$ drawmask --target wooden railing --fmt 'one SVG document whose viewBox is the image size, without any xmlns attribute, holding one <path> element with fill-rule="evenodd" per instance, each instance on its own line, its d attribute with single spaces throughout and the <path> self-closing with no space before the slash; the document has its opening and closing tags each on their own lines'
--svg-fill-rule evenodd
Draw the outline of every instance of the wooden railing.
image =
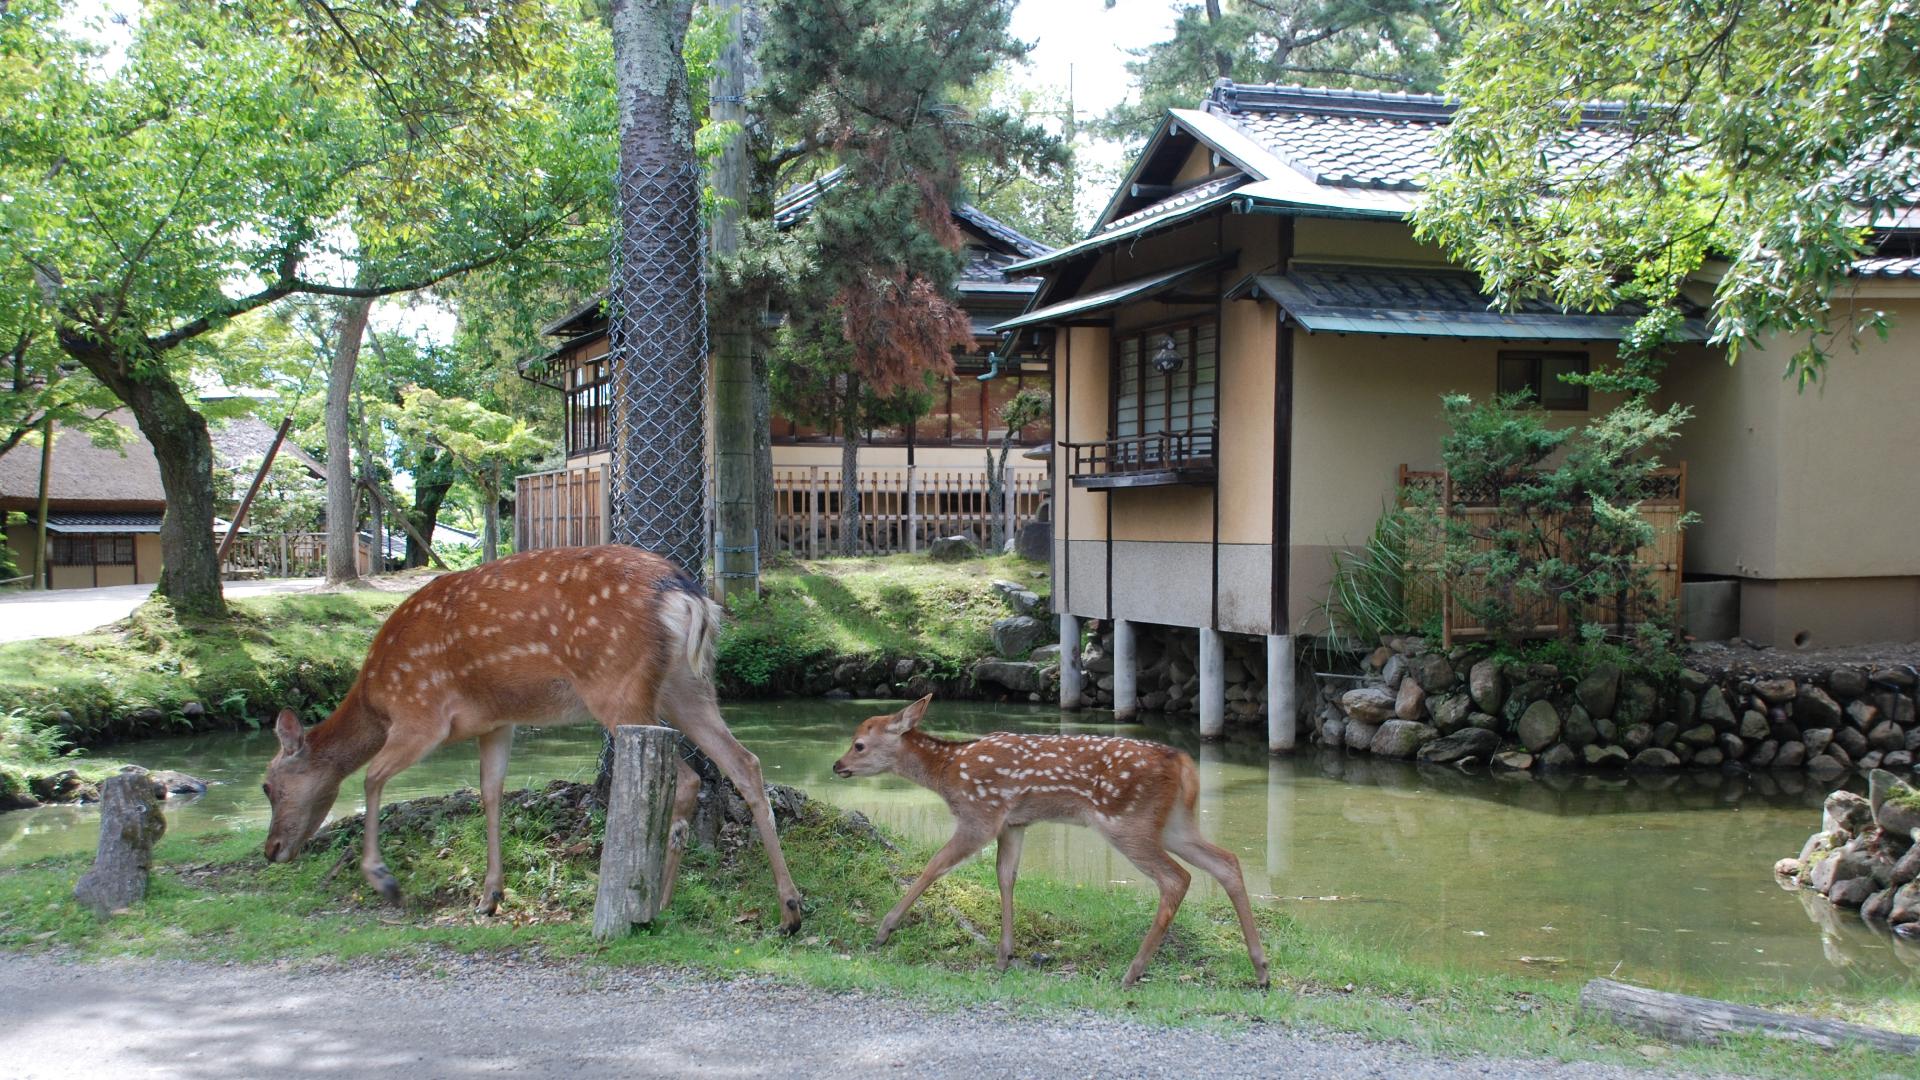
<svg viewBox="0 0 1920 1080">
<path fill-rule="evenodd" d="M 327 535 L 323 532 L 295 533 L 244 533 L 235 539 L 221 567 L 223 578 L 274 578 L 323 576 L 326 572 L 327 552 Z M 360 574 L 368 573 L 370 564 L 368 544 L 356 543 L 356 560 Z"/>
<path fill-rule="evenodd" d="M 1074 485 L 1093 489 L 1205 482 L 1213 480 L 1216 474 L 1217 427 L 1198 430 L 1158 432 L 1093 442 L 1069 442 L 1061 444 L 1069 453 L 1069 475 Z"/>
<path fill-rule="evenodd" d="M 1409 574 L 1404 601 L 1409 617 L 1417 622 L 1439 613 L 1444 645 L 1488 638 L 1490 630 L 1478 624 L 1468 610 L 1490 595 L 1495 586 L 1481 577 L 1463 581 L 1446 574 L 1442 548 L 1452 519 L 1465 519 L 1466 533 L 1477 547 L 1491 549 L 1493 533 L 1520 523 L 1517 517 L 1474 493 L 1457 491 L 1446 472 L 1413 470 L 1401 465 L 1399 490 L 1430 492 L 1436 518 L 1424 537 L 1417 538 L 1408 554 Z M 1684 546 L 1680 523 L 1686 512 L 1686 470 L 1685 463 L 1653 473 L 1650 495 L 1639 503 L 1640 516 L 1653 528 L 1654 540 L 1635 554 L 1635 562 L 1651 571 L 1653 591 L 1647 606 L 1678 609 Z M 1564 636 L 1584 622 L 1613 623 L 1614 611 L 1576 611 L 1545 598 L 1535 598 L 1530 609 L 1519 612 L 1522 632 L 1536 636 Z M 1547 522 L 1551 538 L 1569 522 Z M 1637 620 L 1647 612 L 1630 610 L 1627 618 Z"/>
<path fill-rule="evenodd" d="M 514 544 L 516 550 L 586 546 L 611 542 L 607 465 L 592 465 L 516 476 L 516 496 L 514 512 Z"/>
<path fill-rule="evenodd" d="M 860 515 L 855 546 L 860 555 L 919 551 L 937 537 L 966 534 L 984 547 L 992 534 L 986 468 L 912 466 L 859 468 Z M 774 535 L 763 546 L 767 553 L 787 552 L 809 558 L 841 552 L 841 473 L 837 467 L 775 467 Z M 1037 516 L 1048 494 L 1046 467 L 1010 465 L 1007 496 L 1003 512 L 1008 536 Z"/>
</svg>

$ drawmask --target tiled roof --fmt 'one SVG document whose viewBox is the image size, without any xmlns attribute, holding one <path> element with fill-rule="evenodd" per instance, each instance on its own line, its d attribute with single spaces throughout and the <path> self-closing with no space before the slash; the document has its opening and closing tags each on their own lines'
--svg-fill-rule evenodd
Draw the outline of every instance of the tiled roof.
<svg viewBox="0 0 1920 1080">
<path fill-rule="evenodd" d="M 1098 233 L 1108 233 L 1124 230 L 1226 193 L 1245 184 L 1249 178 L 1243 175 L 1233 175 L 1216 179 L 1187 188 L 1150 205 L 1107 223 L 1099 228 Z"/>
<path fill-rule="evenodd" d="M 1866 278 L 1895 279 L 1899 278 L 1920 279 L 1920 257 L 1910 256 L 1875 256 L 1856 261 L 1850 270 L 1854 276 Z"/>
<path fill-rule="evenodd" d="M 1053 250 L 1050 246 L 1027 236 L 970 203 L 962 203 L 954 205 L 953 214 L 1013 249 L 1021 258 L 1029 258 L 1045 254 Z"/>
<path fill-rule="evenodd" d="M 49 532 L 67 534 L 147 534 L 160 532 L 162 512 L 138 513 L 49 514 L 47 528 Z"/>
</svg>

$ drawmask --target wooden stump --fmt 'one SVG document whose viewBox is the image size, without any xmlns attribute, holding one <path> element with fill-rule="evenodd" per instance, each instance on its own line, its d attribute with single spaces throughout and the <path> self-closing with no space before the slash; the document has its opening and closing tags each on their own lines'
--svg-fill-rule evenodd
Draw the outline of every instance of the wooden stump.
<svg viewBox="0 0 1920 1080">
<path fill-rule="evenodd" d="M 594 938 L 602 941 L 626 934 L 634 924 L 649 923 L 658 915 L 666 885 L 664 874 L 678 775 L 680 734 L 661 726 L 619 726 L 613 736 L 614 760 L 593 925 Z"/>
<path fill-rule="evenodd" d="M 143 899 L 151 866 L 152 848 L 166 829 L 160 802 L 162 793 L 144 770 L 130 769 L 107 780 L 101 787 L 101 827 L 95 865 L 74 887 L 75 899 L 104 918 Z"/>
<path fill-rule="evenodd" d="M 1652 990 L 1597 978 L 1586 984 L 1579 997 L 1580 1011 L 1644 1033 L 1679 1042 L 1714 1044 L 1727 1035 L 1758 1035 L 1813 1043 L 1829 1049 L 1856 1043 L 1889 1053 L 1920 1053 L 1920 1038 L 1866 1026 L 1806 1018 L 1726 1002 Z"/>
</svg>

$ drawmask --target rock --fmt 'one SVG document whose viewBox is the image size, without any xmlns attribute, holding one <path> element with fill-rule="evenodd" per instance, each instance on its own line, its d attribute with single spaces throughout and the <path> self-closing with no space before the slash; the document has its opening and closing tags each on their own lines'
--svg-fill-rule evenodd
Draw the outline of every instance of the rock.
<svg viewBox="0 0 1920 1080">
<path fill-rule="evenodd" d="M 1804 746 L 1807 757 L 1820 756 L 1832 742 L 1835 732 L 1829 728 L 1818 728 L 1803 731 L 1799 740 Z"/>
<path fill-rule="evenodd" d="M 1793 679 L 1785 677 L 1759 680 L 1754 683 L 1753 690 L 1756 695 L 1770 704 L 1783 704 L 1794 699 L 1798 691 L 1798 687 Z"/>
<path fill-rule="evenodd" d="M 1629 763 L 1629 768 L 1639 771 L 1660 771 L 1678 768 L 1681 763 L 1678 757 L 1671 751 L 1658 747 L 1650 747 L 1635 754 Z"/>
<path fill-rule="evenodd" d="M 1538 753 L 1559 740 L 1562 726 L 1561 719 L 1552 702 L 1543 700 L 1534 702 L 1528 706 L 1520 718 L 1516 730 L 1520 742 L 1530 752 Z"/>
<path fill-rule="evenodd" d="M 1344 742 L 1346 722 L 1342 719 L 1334 718 L 1323 723 L 1320 729 L 1320 739 L 1323 745 L 1334 746 L 1343 746 Z"/>
<path fill-rule="evenodd" d="M 1871 731 L 1879 721 L 1880 711 L 1876 706 L 1857 700 L 1848 704 L 1845 709 L 1845 714 L 1850 725 L 1864 732 Z"/>
<path fill-rule="evenodd" d="M 1355 717 L 1348 720 L 1345 731 L 1345 745 L 1351 750 L 1370 751 L 1373 740 L 1379 729 L 1379 724 L 1366 721 Z"/>
<path fill-rule="evenodd" d="M 1748 764 L 1754 768 L 1768 768 L 1774 766 L 1781 744 L 1777 741 L 1770 738 L 1759 743 L 1752 751 L 1748 759 Z"/>
<path fill-rule="evenodd" d="M 1738 728 L 1738 733 L 1741 737 L 1754 740 L 1762 740 L 1768 738 L 1771 730 L 1771 725 L 1766 715 L 1758 711 L 1748 710 L 1741 717 Z"/>
<path fill-rule="evenodd" d="M 1345 692 L 1340 698 L 1340 706 L 1350 718 L 1370 723 L 1382 722 L 1394 716 L 1395 696 L 1386 690 L 1378 687 L 1365 687 Z"/>
<path fill-rule="evenodd" d="M 1900 925 L 1920 921 L 1920 881 L 1913 881 L 1896 889 L 1887 920 L 1894 925 Z"/>
<path fill-rule="evenodd" d="M 1842 711 L 1837 703 L 1823 690 L 1809 684 L 1800 687 L 1793 703 L 1793 716 L 1802 728 L 1834 728 L 1839 726 L 1842 716 Z"/>
<path fill-rule="evenodd" d="M 995 621 L 991 628 L 991 637 L 996 653 L 1003 659 L 1015 659 L 1024 658 L 1041 645 L 1046 643 L 1050 634 L 1049 627 L 1034 617 L 1027 615 L 1018 615 Z"/>
<path fill-rule="evenodd" d="M 1792 858 L 1783 858 L 1776 861 L 1773 868 L 1773 872 L 1777 877 L 1797 879 L 1802 868 L 1800 861 Z"/>
<path fill-rule="evenodd" d="M 99 800 L 101 796 L 98 786 L 81 778 L 75 770 L 67 769 L 52 774 L 32 778 L 28 784 L 29 790 L 35 798 L 44 803 L 90 802 Z"/>
<path fill-rule="evenodd" d="M 1481 712 L 1498 715 L 1504 700 L 1505 692 L 1505 679 L 1498 665 L 1493 660 L 1481 660 L 1469 669 L 1469 689 L 1472 701 Z"/>
<path fill-rule="evenodd" d="M 1866 754 L 1871 747 L 1866 735 L 1857 729 L 1845 726 L 1835 729 L 1831 746 L 1837 746 L 1844 750 L 1850 760 L 1856 760 Z"/>
<path fill-rule="evenodd" d="M 1168 705 L 1171 696 L 1163 690 L 1155 690 L 1142 695 L 1139 706 L 1144 710 L 1150 712 L 1158 712 L 1162 710 Z"/>
<path fill-rule="evenodd" d="M 1425 653 L 1415 658 L 1411 664 L 1411 672 L 1423 690 L 1431 695 L 1450 689 L 1457 679 L 1454 670 L 1446 655 L 1438 653 Z"/>
<path fill-rule="evenodd" d="M 1036 593 L 1022 585 L 1001 579 L 996 579 L 990 583 L 991 587 L 1002 596 L 1018 615 L 1034 615 L 1041 607 L 1041 601 Z"/>
<path fill-rule="evenodd" d="M 1501 728 L 1501 720 L 1496 716 L 1480 712 L 1474 712 L 1469 715 L 1468 720 L 1469 725 L 1473 727 L 1498 732 Z"/>
<path fill-rule="evenodd" d="M 160 788 L 164 797 L 179 795 L 197 796 L 205 793 L 208 788 L 207 782 L 186 774 L 171 770 L 162 770 L 147 774 L 150 781 Z M 125 771 L 130 771 L 137 767 L 129 766 Z"/>
<path fill-rule="evenodd" d="M 1669 748 L 1673 746 L 1679 735 L 1680 730 L 1678 725 L 1670 720 L 1655 726 L 1652 733 L 1652 741 L 1654 745 Z"/>
<path fill-rule="evenodd" d="M 1699 724 L 1692 728 L 1678 733 L 1678 740 L 1686 745 L 1694 747 L 1703 747 L 1713 744 L 1717 737 L 1714 728 L 1707 724 Z"/>
<path fill-rule="evenodd" d="M 1658 692 L 1650 685 L 1635 678 L 1624 681 L 1620 700 L 1614 710 L 1614 719 L 1623 724 L 1642 722 L 1652 723 L 1660 714 Z"/>
<path fill-rule="evenodd" d="M 162 793 L 143 770 L 134 768 L 109 778 L 101 787 L 100 837 L 94 867 L 74 886 L 74 898 L 102 919 L 141 900 L 146 891 L 154 844 L 165 832 L 165 821 L 159 803 Z"/>
<path fill-rule="evenodd" d="M 1842 833 L 1831 831 L 1824 831 L 1810 836 L 1803 846 L 1798 860 L 1804 868 L 1810 870 L 1815 858 L 1836 850 L 1845 845 L 1852 837 Z"/>
<path fill-rule="evenodd" d="M 1896 686 L 1905 689 L 1913 688 L 1918 680 L 1912 672 L 1898 668 L 1883 668 L 1872 671 L 1869 677 L 1873 683 Z"/>
<path fill-rule="evenodd" d="M 1493 731 L 1475 727 L 1465 727 L 1421 745 L 1417 756 L 1420 761 L 1436 763 L 1450 763 L 1471 759 L 1488 759 L 1498 750 L 1500 739 Z"/>
<path fill-rule="evenodd" d="M 957 562 L 969 560 L 979 556 L 979 549 L 972 539 L 962 534 L 933 539 L 928 549 L 928 555 L 935 562 Z"/>
<path fill-rule="evenodd" d="M 1849 771 L 1848 766 L 1828 755 L 1821 755 L 1810 760 L 1806 767 L 1810 777 L 1818 783 L 1828 783 L 1837 779 Z"/>
<path fill-rule="evenodd" d="M 1731 733 L 1724 733 L 1717 738 L 1716 746 L 1727 761 L 1738 761 L 1745 757 L 1748 749 L 1747 743 L 1738 736 Z"/>
<path fill-rule="evenodd" d="M 1873 893 L 1860 905 L 1860 914 L 1862 918 L 1872 922 L 1885 922 L 1890 915 L 1896 890 L 1889 886 Z"/>
<path fill-rule="evenodd" d="M 1820 756 L 1824 758 L 1830 758 L 1837 762 L 1843 769 L 1851 768 L 1854 763 L 1852 756 L 1841 746 L 1835 744 L 1829 746 L 1824 753 Z"/>
<path fill-rule="evenodd" d="M 1574 694 L 1581 707 L 1591 716 L 1612 717 L 1620 688 L 1621 673 L 1618 667 L 1609 662 L 1597 666 L 1575 686 Z"/>
<path fill-rule="evenodd" d="M 1920 829 L 1920 792 L 1885 769 L 1876 769 L 1869 774 L 1868 810 L 1872 819 L 1884 833 L 1908 845 L 1915 839 L 1914 829 Z"/>
<path fill-rule="evenodd" d="M 1712 686 L 1699 696 L 1698 718 L 1722 730 L 1731 730 L 1735 725 L 1735 717 L 1723 691 L 1717 686 Z"/>
<path fill-rule="evenodd" d="M 1001 660 L 981 660 L 973 666 L 971 673 L 976 682 L 993 684 L 1012 691 L 1026 693 L 1037 692 L 1045 688 L 1046 683 L 1042 665 L 1023 661 Z"/>
<path fill-rule="evenodd" d="M 1438 733 L 1429 725 L 1404 719 L 1394 719 L 1386 722 L 1379 727 L 1370 743 L 1371 752 L 1376 756 L 1395 759 L 1406 759 L 1414 757 L 1421 747 L 1438 737 Z"/>
<path fill-rule="evenodd" d="M 1913 764 L 1913 755 L 1911 751 L 1903 749 L 1888 751 L 1882 759 L 1882 768 L 1891 771 L 1911 771 Z"/>
<path fill-rule="evenodd" d="M 1402 680 L 1395 702 L 1394 715 L 1403 721 L 1420 721 L 1425 715 L 1426 692 L 1415 678 L 1407 677 Z"/>
<path fill-rule="evenodd" d="M 1388 690 L 1397 692 L 1401 683 L 1405 676 L 1407 667 L 1405 659 L 1401 654 L 1396 653 L 1389 657 L 1382 669 L 1380 677 L 1385 684 Z"/>
<path fill-rule="evenodd" d="M 1026 657 L 1029 661 L 1038 664 L 1057 664 L 1061 656 L 1061 649 L 1059 644 L 1055 642 L 1038 647 Z"/>
<path fill-rule="evenodd" d="M 1581 754 L 1584 761 L 1588 766 L 1596 768 L 1619 768 L 1625 766 L 1630 759 L 1626 749 L 1616 745 L 1605 745 L 1590 744 L 1582 748 Z"/>
<path fill-rule="evenodd" d="M 1836 906 L 1849 909 L 1859 909 L 1875 891 L 1875 883 L 1869 878 L 1852 878 L 1833 885 L 1827 894 L 1829 901 Z M 1891 897 L 1887 909 L 1891 909 Z"/>
<path fill-rule="evenodd" d="M 1443 734 L 1450 734 L 1463 728 L 1467 723 L 1472 707 L 1471 695 L 1457 692 L 1432 696 L 1428 700 L 1428 707 L 1434 726 Z"/>
<path fill-rule="evenodd" d="M 1681 690 L 1675 694 L 1671 719 L 1683 728 L 1693 726 L 1698 716 L 1698 696 L 1689 691 Z"/>
<path fill-rule="evenodd" d="M 1636 754 L 1650 746 L 1652 742 L 1652 728 L 1644 722 L 1625 727 L 1620 733 L 1620 742 L 1630 754 Z"/>
<path fill-rule="evenodd" d="M 1799 741 L 1790 741 L 1780 745 L 1779 749 L 1771 764 L 1776 768 L 1798 768 L 1807 760 L 1807 747 Z"/>
<path fill-rule="evenodd" d="M 1083 658 L 1082 665 L 1083 670 L 1092 673 L 1111 673 L 1114 668 L 1114 656 L 1104 651 L 1089 654 Z"/>
<path fill-rule="evenodd" d="M 1871 747 L 1883 752 L 1903 750 L 1905 743 L 1905 733 L 1893 721 L 1882 721 L 1868 729 L 1867 740 Z"/>
<path fill-rule="evenodd" d="M 1707 674 L 1693 669 L 1682 669 L 1679 675 L 1678 680 L 1681 687 L 1697 695 L 1703 693 L 1709 686 L 1713 685 L 1712 680 Z"/>
<path fill-rule="evenodd" d="M 1551 769 L 1563 769 L 1573 764 L 1577 759 L 1575 751 L 1564 743 L 1556 743 L 1538 757 L 1537 762 L 1542 768 Z"/>
<path fill-rule="evenodd" d="M 1015 551 L 1018 557 L 1026 560 L 1043 563 L 1050 560 L 1052 553 L 1052 522 L 1044 520 L 1034 520 L 1019 526 L 1015 539 Z"/>
<path fill-rule="evenodd" d="M 851 698 L 852 694 L 848 690 L 838 687 L 834 687 L 821 695 L 824 699 L 831 700 L 842 700 Z"/>
<path fill-rule="evenodd" d="M 1571 749 L 1578 750 L 1595 741 L 1598 737 L 1598 732 L 1587 711 L 1582 705 L 1576 704 L 1569 707 L 1562 731 L 1562 738 Z"/>
<path fill-rule="evenodd" d="M 1613 720 L 1606 718 L 1596 718 L 1591 721 L 1595 731 L 1597 741 L 1603 743 L 1615 743 L 1618 739 L 1618 728 Z"/>
<path fill-rule="evenodd" d="M 1871 751 L 1862 757 L 1856 764 L 1858 769 L 1870 772 L 1880 768 L 1884 755 L 1882 751 L 1876 749 Z"/>
<path fill-rule="evenodd" d="M 1710 768 L 1720 766 L 1725 759 L 1724 752 L 1717 747 L 1711 746 L 1694 751 L 1688 763 L 1694 766 L 1702 768 Z"/>
<path fill-rule="evenodd" d="M 1364 666 L 1368 671 L 1378 672 L 1382 671 L 1388 661 L 1395 653 L 1389 646 L 1383 645 L 1374 650 L 1364 662 Z"/>
<path fill-rule="evenodd" d="M 1520 751 L 1508 751 L 1495 754 L 1490 763 L 1497 768 L 1516 771 L 1525 771 L 1531 769 L 1534 762 L 1533 755 Z"/>
<path fill-rule="evenodd" d="M 1920 844 L 1916 844 L 1889 867 L 1888 883 L 1896 888 L 1920 878 Z"/>
<path fill-rule="evenodd" d="M 1865 695 L 1868 691 L 1869 686 L 1866 675 L 1857 669 L 1847 668 L 1835 668 L 1827 674 L 1827 685 L 1833 695 L 1843 698 L 1855 698 Z"/>
</svg>

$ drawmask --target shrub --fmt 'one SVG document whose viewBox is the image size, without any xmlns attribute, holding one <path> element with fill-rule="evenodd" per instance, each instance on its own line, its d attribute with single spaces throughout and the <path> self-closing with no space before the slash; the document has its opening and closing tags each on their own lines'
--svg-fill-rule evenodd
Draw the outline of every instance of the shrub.
<svg viewBox="0 0 1920 1080">
<path fill-rule="evenodd" d="M 1410 550 L 1421 523 L 1405 509 L 1394 507 L 1383 510 L 1365 544 L 1355 552 L 1334 551 L 1334 574 L 1321 613 L 1326 622 L 1343 636 L 1371 645 L 1383 636 L 1412 629 L 1408 600 Z"/>
</svg>

